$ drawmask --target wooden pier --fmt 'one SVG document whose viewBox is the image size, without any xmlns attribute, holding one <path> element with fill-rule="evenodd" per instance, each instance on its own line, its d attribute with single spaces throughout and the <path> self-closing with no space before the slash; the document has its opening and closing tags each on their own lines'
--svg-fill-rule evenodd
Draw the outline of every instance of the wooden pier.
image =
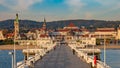
<svg viewBox="0 0 120 68">
<path fill-rule="evenodd" d="M 53 50 L 49 53 L 47 54 L 41 59 L 34 63 L 34 68 L 91 68 L 90 65 L 83 61 L 81 60 L 83 59 L 81 59 L 75 55 L 73 53 L 69 46 L 61 45 L 59 46 L 58 46 L 54 49 L 56 50 Z"/>
</svg>

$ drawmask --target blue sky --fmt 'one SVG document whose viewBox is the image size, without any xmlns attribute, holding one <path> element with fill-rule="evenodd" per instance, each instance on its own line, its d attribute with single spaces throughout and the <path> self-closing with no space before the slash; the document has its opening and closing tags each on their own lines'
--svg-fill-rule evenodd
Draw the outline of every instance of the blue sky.
<svg viewBox="0 0 120 68">
<path fill-rule="evenodd" d="M 13 19 L 15 18 L 15 14 L 17 13 L 19 14 L 19 18 L 22 19 L 28 19 L 38 21 L 43 21 L 44 16 L 47 20 L 48 21 L 64 20 L 71 19 L 90 19 L 107 20 L 120 20 L 120 0 L 1 0 L 0 3 L 0 20 Z"/>
</svg>

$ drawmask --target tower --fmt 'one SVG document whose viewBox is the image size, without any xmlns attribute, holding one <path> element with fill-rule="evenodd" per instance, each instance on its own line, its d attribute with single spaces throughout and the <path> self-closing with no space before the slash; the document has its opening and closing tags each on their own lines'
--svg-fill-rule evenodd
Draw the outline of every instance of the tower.
<svg viewBox="0 0 120 68">
<path fill-rule="evenodd" d="M 16 18 L 14 22 L 14 36 L 15 34 L 14 38 L 17 39 L 18 39 L 19 35 L 19 23 L 18 18 L 18 14 L 16 14 Z"/>
<path fill-rule="evenodd" d="M 46 25 L 46 19 L 44 17 L 44 21 L 42 27 L 42 33 L 44 34 L 48 33 L 45 31 L 47 30 Z"/>
<path fill-rule="evenodd" d="M 46 19 L 44 17 L 44 21 L 42 26 L 43 30 L 46 30 Z"/>
</svg>

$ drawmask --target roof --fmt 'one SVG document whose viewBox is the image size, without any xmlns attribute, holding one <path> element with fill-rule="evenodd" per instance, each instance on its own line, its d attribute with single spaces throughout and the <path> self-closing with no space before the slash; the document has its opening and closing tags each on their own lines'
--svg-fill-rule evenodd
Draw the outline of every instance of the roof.
<svg viewBox="0 0 120 68">
<path fill-rule="evenodd" d="M 89 32 L 89 30 L 85 28 L 81 28 L 83 29 L 80 29 L 80 31 L 84 31 Z"/>
<path fill-rule="evenodd" d="M 67 26 L 70 27 L 76 27 L 72 22 Z"/>
<path fill-rule="evenodd" d="M 4 36 L 6 37 L 13 37 L 14 35 L 14 33 L 9 33 Z"/>
<path fill-rule="evenodd" d="M 58 32 L 68 32 L 70 30 L 68 29 L 59 29 Z"/>
<path fill-rule="evenodd" d="M 43 38 L 44 37 L 49 37 L 49 35 L 43 34 L 42 34 L 39 36 Z"/>
<path fill-rule="evenodd" d="M 115 28 L 97 28 L 95 32 L 114 32 L 115 30 Z"/>
<path fill-rule="evenodd" d="M 87 34 L 83 35 L 78 35 L 84 37 L 89 37 L 89 35 Z"/>
<path fill-rule="evenodd" d="M 114 32 L 116 30 L 97 30 L 94 32 Z"/>
</svg>

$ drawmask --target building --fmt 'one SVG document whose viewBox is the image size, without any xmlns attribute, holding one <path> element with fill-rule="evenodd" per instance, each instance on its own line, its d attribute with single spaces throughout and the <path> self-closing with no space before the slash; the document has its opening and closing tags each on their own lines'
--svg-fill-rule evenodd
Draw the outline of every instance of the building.
<svg viewBox="0 0 120 68">
<path fill-rule="evenodd" d="M 96 45 L 96 38 L 95 37 L 83 36 L 79 36 L 78 40 L 77 41 L 79 45 L 85 46 L 92 45 Z"/>
<path fill-rule="evenodd" d="M 14 37 L 14 33 L 7 33 L 5 36 L 6 39 L 13 39 Z"/>
<path fill-rule="evenodd" d="M 72 30 L 70 29 L 75 30 L 80 28 L 76 26 L 72 23 L 69 24 L 69 25 L 63 28 L 64 29 L 69 29 Z"/>
<path fill-rule="evenodd" d="M 80 27 L 80 32 L 81 30 L 80 35 L 83 34 L 89 34 L 90 32 L 88 29 L 83 26 L 82 27 L 81 29 Z"/>
<path fill-rule="evenodd" d="M 48 33 L 47 30 L 46 19 L 44 17 L 44 21 L 42 26 L 43 27 L 39 29 L 39 33 L 42 34 L 47 34 Z"/>
<path fill-rule="evenodd" d="M 6 38 L 4 38 L 2 30 L 0 30 L 0 40 L 4 40 Z"/>
<path fill-rule="evenodd" d="M 103 38 L 101 39 L 106 38 L 116 38 L 116 33 L 117 33 L 115 29 L 116 28 L 97 28 L 94 33 L 95 37 L 98 38 Z"/>
<path fill-rule="evenodd" d="M 52 43 L 52 40 L 50 36 L 48 35 L 43 34 L 42 36 L 41 34 L 37 40 L 38 41 L 38 45 L 48 45 Z"/>
<path fill-rule="evenodd" d="M 120 24 L 119 27 L 117 29 L 116 39 L 120 40 Z"/>
</svg>

